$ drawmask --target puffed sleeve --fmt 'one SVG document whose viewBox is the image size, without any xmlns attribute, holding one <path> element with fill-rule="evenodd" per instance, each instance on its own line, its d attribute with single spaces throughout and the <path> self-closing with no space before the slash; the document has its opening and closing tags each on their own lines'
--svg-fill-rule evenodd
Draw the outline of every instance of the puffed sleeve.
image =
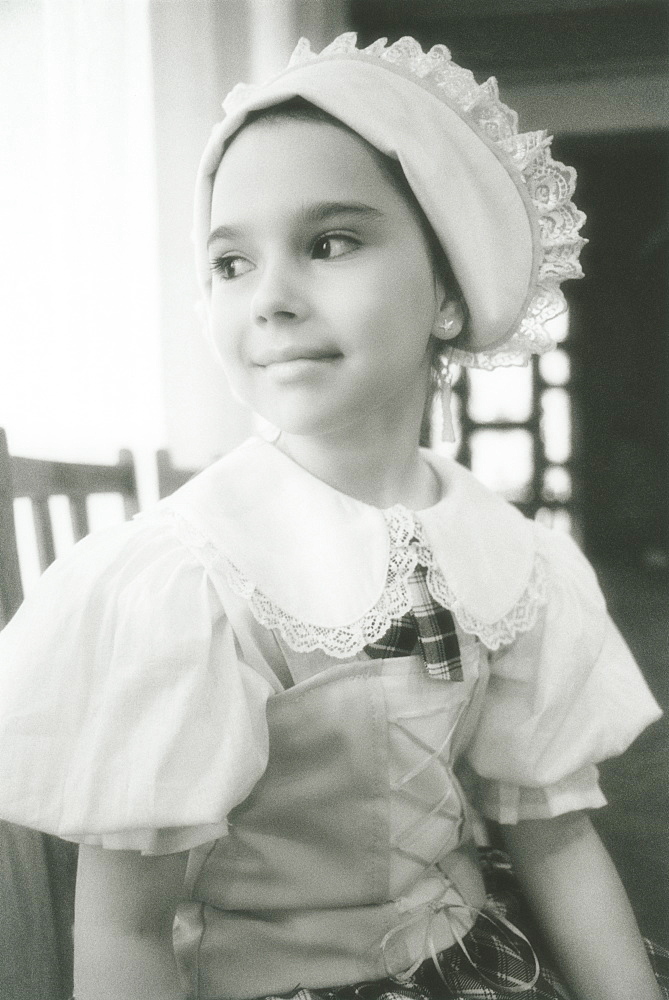
<svg viewBox="0 0 669 1000">
<path fill-rule="evenodd" d="M 227 619 L 206 572 L 164 522 L 140 519 L 85 539 L 47 570 L 37 587 L 0 635 L 0 817 L 78 842 L 157 853 L 184 850 L 224 835 L 228 811 L 245 799 L 267 766 L 268 740 L 265 707 L 272 690 L 269 681 L 243 662 Z"/>
<path fill-rule="evenodd" d="M 601 806 L 607 803 L 598 785 L 597 763 L 623 752 L 639 733 L 662 715 L 628 649 L 606 610 L 605 602 L 590 565 L 570 537 L 537 525 L 538 549 L 547 571 L 547 599 L 535 627 L 493 655 L 490 680 L 476 732 L 465 756 L 475 775 L 472 793 L 475 804 L 486 817 L 504 823 L 550 817 L 574 810 Z"/>
</svg>

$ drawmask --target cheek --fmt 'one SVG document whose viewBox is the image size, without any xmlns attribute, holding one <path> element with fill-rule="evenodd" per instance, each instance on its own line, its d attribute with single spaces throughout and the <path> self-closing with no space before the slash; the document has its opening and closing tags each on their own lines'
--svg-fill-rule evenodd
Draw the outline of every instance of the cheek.
<svg viewBox="0 0 669 1000">
<path fill-rule="evenodd" d="M 213 291 L 212 296 L 210 314 L 210 338 L 221 360 L 226 364 L 231 363 L 240 358 L 242 323 L 241 325 L 240 304 L 229 296 L 224 297 Z"/>
<path fill-rule="evenodd" d="M 427 265 L 423 267 L 422 262 L 415 266 L 396 265 L 379 268 L 364 280 L 360 280 L 347 296 L 341 296 L 344 304 L 341 308 L 350 313 L 352 321 L 355 315 L 374 343 L 387 350 L 389 341 L 393 341 L 393 349 L 408 357 L 418 353 L 422 354 L 431 331 L 436 311 L 435 293 L 431 273 Z"/>
</svg>

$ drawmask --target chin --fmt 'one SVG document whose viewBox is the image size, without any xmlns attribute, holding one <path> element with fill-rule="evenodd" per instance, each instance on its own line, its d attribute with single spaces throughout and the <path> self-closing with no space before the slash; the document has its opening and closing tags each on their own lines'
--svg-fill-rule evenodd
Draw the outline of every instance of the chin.
<svg viewBox="0 0 669 1000">
<path fill-rule="evenodd" d="M 313 408 L 307 412 L 300 410 L 299 412 L 283 410 L 279 412 L 270 407 L 258 407 L 256 412 L 272 425 L 284 433 L 300 437 L 316 437 L 339 431 L 347 424 L 340 413 L 319 412 Z"/>
<path fill-rule="evenodd" d="M 306 437 L 319 436 L 335 429 L 332 423 L 326 420 L 322 420 L 302 418 L 295 418 L 289 419 L 276 416 L 266 416 L 263 412 L 262 416 L 283 433 L 298 437 Z"/>
</svg>

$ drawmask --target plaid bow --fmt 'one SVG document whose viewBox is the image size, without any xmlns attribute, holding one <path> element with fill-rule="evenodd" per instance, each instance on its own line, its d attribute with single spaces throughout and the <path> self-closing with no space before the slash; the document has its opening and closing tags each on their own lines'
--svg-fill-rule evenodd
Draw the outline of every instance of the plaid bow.
<svg viewBox="0 0 669 1000">
<path fill-rule="evenodd" d="M 428 673 L 432 676 L 443 680 L 462 681 L 463 675 L 459 645 L 451 612 L 437 603 L 429 592 L 426 569 L 418 564 L 407 582 L 413 606 L 402 618 L 392 620 L 390 627 L 382 637 L 365 647 L 365 652 L 372 658 L 385 658 L 411 655 L 418 644 Z"/>
</svg>

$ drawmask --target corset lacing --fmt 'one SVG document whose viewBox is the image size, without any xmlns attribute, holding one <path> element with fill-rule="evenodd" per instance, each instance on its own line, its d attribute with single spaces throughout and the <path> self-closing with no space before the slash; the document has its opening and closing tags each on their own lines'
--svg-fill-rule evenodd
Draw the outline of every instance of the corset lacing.
<svg viewBox="0 0 669 1000">
<path fill-rule="evenodd" d="M 434 923 L 440 913 L 447 919 L 456 942 L 469 963 L 483 982 L 497 990 L 514 994 L 526 992 L 534 986 L 540 976 L 540 966 L 538 958 L 528 938 L 510 921 L 498 911 L 493 902 L 486 902 L 482 908 L 473 907 L 461 901 L 453 902 L 453 890 L 448 880 L 444 878 L 444 889 L 441 895 L 429 903 L 422 903 L 407 913 L 405 919 L 385 935 L 381 943 L 381 948 L 388 977 L 400 983 L 409 983 L 424 961 L 423 955 L 429 954 L 439 977 L 448 988 L 449 984 L 444 975 L 434 942 Z M 473 959 L 468 950 L 457 918 L 458 912 L 471 914 L 475 919 L 483 918 L 499 928 L 512 940 L 517 938 L 526 945 L 534 964 L 534 972 L 529 980 L 523 981 L 506 972 L 504 981 L 492 979 Z M 387 947 L 395 935 L 405 933 L 411 926 L 425 924 L 423 953 L 409 968 L 399 973 L 390 971 L 386 958 Z"/>
<path fill-rule="evenodd" d="M 540 974 L 539 961 L 527 937 L 488 901 L 480 909 L 465 903 L 446 876 L 438 869 L 438 861 L 468 839 L 467 818 L 468 806 L 450 764 L 452 742 L 466 704 L 465 700 L 447 732 L 435 746 L 413 729 L 411 724 L 441 715 L 444 709 L 439 705 L 426 709 L 389 713 L 389 725 L 409 742 L 423 757 L 403 775 L 390 781 L 391 794 L 402 798 L 410 808 L 418 806 L 418 816 L 391 838 L 391 848 L 426 872 L 430 870 L 441 879 L 436 898 L 408 906 L 401 922 L 384 936 L 380 945 L 387 976 L 399 983 L 408 983 L 429 954 L 441 980 L 448 985 L 439 962 L 434 939 L 434 925 L 440 914 L 445 916 L 456 943 L 483 982 L 507 993 L 522 993 L 532 988 Z M 436 603 L 427 590 L 421 567 L 417 567 L 410 580 L 410 593 L 422 602 L 401 619 L 394 621 L 386 634 L 366 649 L 369 655 L 389 657 L 410 655 L 414 648 L 420 648 L 426 668 L 432 677 L 453 683 L 462 680 L 461 656 L 450 613 Z M 487 976 L 470 955 L 463 931 L 478 918 L 486 919 L 498 927 L 510 941 L 523 942 L 532 957 L 535 971 L 528 982 L 507 974 L 503 983 Z M 390 969 L 387 950 L 395 938 L 424 923 L 423 945 L 418 957 L 409 968 L 398 973 Z M 430 834 L 430 819 L 441 816 L 452 833 L 447 841 Z M 433 780 L 419 781 L 429 768 L 438 770 Z M 426 649 L 424 624 L 427 620 L 430 648 Z M 413 628 L 414 642 L 409 634 Z"/>
</svg>

